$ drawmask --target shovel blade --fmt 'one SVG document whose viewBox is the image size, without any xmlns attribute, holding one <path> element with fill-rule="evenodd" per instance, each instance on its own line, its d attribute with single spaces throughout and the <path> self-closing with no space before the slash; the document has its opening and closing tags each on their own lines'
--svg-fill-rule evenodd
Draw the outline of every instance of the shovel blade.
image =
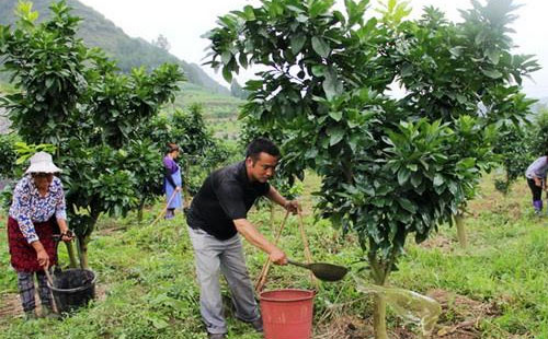
<svg viewBox="0 0 548 339">
<path fill-rule="evenodd" d="M 319 279 L 323 281 L 327 281 L 331 282 L 338 281 L 344 278 L 344 277 L 349 270 L 345 267 L 339 266 L 331 264 L 323 263 L 313 263 L 309 265 L 309 268 L 315 276 Z"/>
</svg>

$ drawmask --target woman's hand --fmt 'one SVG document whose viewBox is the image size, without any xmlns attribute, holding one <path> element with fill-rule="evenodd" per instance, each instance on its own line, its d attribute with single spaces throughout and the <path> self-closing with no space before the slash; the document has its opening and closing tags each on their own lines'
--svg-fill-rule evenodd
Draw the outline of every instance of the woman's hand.
<svg viewBox="0 0 548 339">
<path fill-rule="evenodd" d="M 48 255 L 44 248 L 41 250 L 37 252 L 37 256 L 38 264 L 46 269 L 49 268 L 50 260 Z"/>
<path fill-rule="evenodd" d="M 70 242 L 74 237 L 74 235 L 72 231 L 71 230 L 67 230 L 62 233 L 61 234 L 61 240 L 65 242 Z"/>
<path fill-rule="evenodd" d="M 41 267 L 48 268 L 49 268 L 49 257 L 43 246 L 40 241 L 36 241 L 31 243 L 37 254 L 37 259 L 38 263 Z"/>
<path fill-rule="evenodd" d="M 61 219 L 57 219 L 57 220 L 61 234 L 60 233 L 61 239 L 61 240 L 65 242 L 69 242 L 74 238 L 74 234 L 73 233 L 68 227 L 66 220 L 59 218 Z"/>
</svg>

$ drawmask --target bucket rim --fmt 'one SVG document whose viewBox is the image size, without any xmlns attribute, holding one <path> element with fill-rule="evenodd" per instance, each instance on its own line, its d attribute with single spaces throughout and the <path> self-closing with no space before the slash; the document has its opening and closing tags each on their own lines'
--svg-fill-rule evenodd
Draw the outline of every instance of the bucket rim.
<svg viewBox="0 0 548 339">
<path fill-rule="evenodd" d="M 65 270 L 62 272 L 75 271 L 87 271 L 92 273 L 94 277 L 92 281 L 85 285 L 73 288 L 68 289 L 58 288 L 54 286 L 51 286 L 50 282 L 48 281 L 47 280 L 47 285 L 52 291 L 64 293 L 73 293 L 82 291 L 89 288 L 90 286 L 94 286 L 96 282 L 98 277 L 97 273 L 89 269 L 76 269 L 73 268 Z"/>
<path fill-rule="evenodd" d="M 297 289 L 276 289 L 274 290 L 269 290 L 261 292 L 259 296 L 261 301 L 276 302 L 282 303 L 285 302 L 293 302 L 304 301 L 313 299 L 317 292 L 313 290 Z M 266 296 L 264 295 L 273 292 L 303 292 L 307 295 L 299 296 L 282 300 L 275 298 Z"/>
</svg>

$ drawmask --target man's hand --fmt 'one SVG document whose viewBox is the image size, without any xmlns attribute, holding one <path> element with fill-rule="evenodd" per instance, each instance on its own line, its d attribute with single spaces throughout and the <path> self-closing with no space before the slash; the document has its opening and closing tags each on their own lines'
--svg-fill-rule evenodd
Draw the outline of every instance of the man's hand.
<svg viewBox="0 0 548 339">
<path fill-rule="evenodd" d="M 174 189 L 178 192 L 179 192 L 183 189 L 179 186 L 178 186 Z"/>
<path fill-rule="evenodd" d="M 278 248 L 274 248 L 270 253 L 269 258 L 272 262 L 278 265 L 286 265 L 287 263 L 287 258 L 285 253 L 279 249 Z"/>
<path fill-rule="evenodd" d="M 284 206 L 285 209 L 290 212 L 294 214 L 296 214 L 300 208 L 299 204 L 297 200 L 290 200 L 292 201 L 287 201 Z"/>
</svg>

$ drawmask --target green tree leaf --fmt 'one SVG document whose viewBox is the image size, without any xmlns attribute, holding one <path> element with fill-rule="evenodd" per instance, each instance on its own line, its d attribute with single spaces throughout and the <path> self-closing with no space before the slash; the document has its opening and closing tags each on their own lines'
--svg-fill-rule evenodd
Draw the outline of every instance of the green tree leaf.
<svg viewBox="0 0 548 339">
<path fill-rule="evenodd" d="M 293 36 L 290 38 L 291 48 L 294 54 L 296 55 L 301 51 L 304 46 L 306 42 L 306 36 L 302 34 L 298 34 L 298 35 Z"/>
<path fill-rule="evenodd" d="M 482 69 L 481 72 L 485 75 L 492 79 L 498 79 L 502 77 L 503 75 L 500 71 L 492 69 L 493 70 L 488 70 Z"/>
<path fill-rule="evenodd" d="M 314 51 L 319 55 L 324 58 L 328 57 L 331 51 L 329 45 L 324 39 L 320 37 L 314 36 L 312 39 L 312 46 Z"/>
<path fill-rule="evenodd" d="M 337 96 L 342 94 L 344 89 L 343 85 L 334 69 L 330 66 L 325 73 L 325 79 L 322 84 L 324 90 L 328 99 L 330 100 Z"/>
</svg>

